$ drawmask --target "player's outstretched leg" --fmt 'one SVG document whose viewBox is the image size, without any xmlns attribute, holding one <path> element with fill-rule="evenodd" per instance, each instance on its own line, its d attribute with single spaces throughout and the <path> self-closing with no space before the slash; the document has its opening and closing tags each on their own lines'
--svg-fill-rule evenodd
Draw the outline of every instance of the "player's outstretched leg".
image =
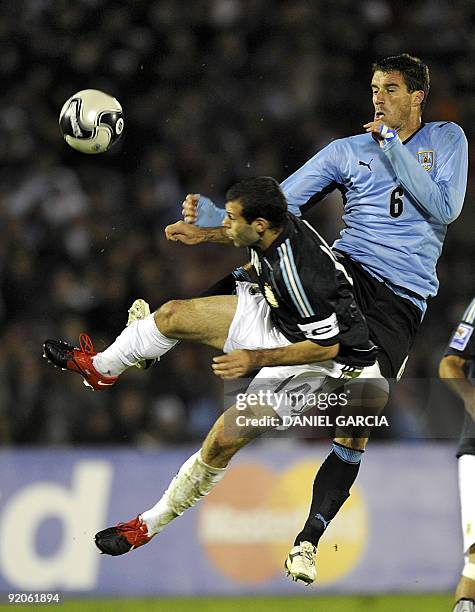
<svg viewBox="0 0 475 612">
<path fill-rule="evenodd" d="M 177 340 L 166 336 L 160 332 L 155 322 L 155 315 L 151 314 L 147 302 L 138 299 L 133 306 L 139 306 L 130 310 L 127 326 L 117 338 L 115 342 L 103 352 L 99 353 L 95 352 L 91 339 L 85 334 L 81 334 L 79 347 L 75 347 L 64 342 L 55 340 L 46 340 L 43 346 L 44 356 L 50 363 L 64 370 L 69 370 L 80 374 L 84 380 L 84 384 L 95 390 L 103 390 L 113 385 L 124 370 L 135 365 L 142 367 L 149 360 L 157 360 L 176 345 Z"/>
<path fill-rule="evenodd" d="M 166 525 L 196 503 L 199 499 L 211 491 L 214 486 L 221 480 L 225 472 L 225 468 L 214 468 L 203 461 L 200 450 L 189 458 L 182 466 L 157 504 L 151 509 L 126 523 L 121 523 L 117 526 L 108 528 L 97 533 L 95 537 L 96 546 L 104 553 L 114 556 L 126 553 L 147 543 L 156 535 L 161 532 Z"/>
<path fill-rule="evenodd" d="M 208 434 L 201 449 L 187 460 L 181 467 L 158 502 L 151 508 L 126 523 L 121 523 L 98 532 L 95 537 L 95 543 L 102 553 L 114 556 L 126 553 L 147 543 L 164 529 L 167 524 L 193 506 L 219 483 L 224 476 L 228 463 L 235 453 L 252 439 L 263 433 L 263 429 L 252 429 L 240 430 L 234 429 L 225 423 L 235 422 L 237 416 L 244 413 L 232 407 L 219 417 Z"/>
<path fill-rule="evenodd" d="M 43 345 L 43 356 L 53 365 L 64 370 L 69 370 L 78 373 L 83 377 L 83 381 L 85 385 L 95 390 L 102 390 L 111 387 L 117 381 L 118 377 L 105 374 L 97 370 L 94 364 L 94 358 L 97 354 L 94 348 L 91 340 L 87 334 L 82 333 L 79 338 L 79 348 L 65 342 L 51 339 L 45 341 Z"/>
<path fill-rule="evenodd" d="M 43 346 L 44 354 L 48 361 L 57 367 L 75 372 L 82 376 L 86 385 L 96 390 L 102 390 L 113 385 L 121 374 L 129 367 L 140 365 L 146 360 L 157 360 L 173 348 L 181 339 L 207 344 L 215 348 L 222 349 L 227 337 L 229 328 L 236 309 L 237 300 L 236 296 L 218 296 L 189 300 L 175 300 L 166 303 L 154 313 L 143 317 L 144 311 L 141 304 L 140 312 L 130 313 L 127 326 L 111 345 L 102 352 L 96 353 L 89 337 L 85 334 L 81 335 L 79 348 L 58 340 L 46 340 Z"/>
<path fill-rule="evenodd" d="M 44 344 L 44 357 L 55 366 L 65 370 L 67 369 L 77 372 L 83 376 L 85 385 L 97 390 L 107 388 L 113 385 L 117 381 L 118 376 L 110 376 L 99 371 L 94 365 L 94 359 L 97 354 L 94 350 L 92 342 L 86 334 L 81 334 L 80 338 L 79 347 L 75 347 L 64 342 L 53 340 L 47 340 Z M 136 299 L 128 311 L 127 328 L 136 321 L 144 319 L 151 314 L 149 305 L 144 299 Z M 135 365 L 136 367 L 146 369 L 154 363 L 157 359 L 148 359 L 139 361 Z"/>
<path fill-rule="evenodd" d="M 331 451 L 317 472 L 313 486 L 312 500 L 308 517 L 302 530 L 295 539 L 294 545 L 285 562 L 286 573 L 295 581 L 300 580 L 310 585 L 316 578 L 315 560 L 317 547 L 321 537 L 331 521 L 336 515 L 350 494 L 350 490 L 358 474 L 361 460 L 370 432 L 370 427 L 357 428 L 350 425 L 346 427 L 338 427 Z M 351 385 L 352 398 L 342 409 L 341 414 L 346 417 L 359 415 L 364 416 L 381 414 L 388 399 L 387 380 L 377 377 L 353 381 L 347 384 Z"/>
</svg>

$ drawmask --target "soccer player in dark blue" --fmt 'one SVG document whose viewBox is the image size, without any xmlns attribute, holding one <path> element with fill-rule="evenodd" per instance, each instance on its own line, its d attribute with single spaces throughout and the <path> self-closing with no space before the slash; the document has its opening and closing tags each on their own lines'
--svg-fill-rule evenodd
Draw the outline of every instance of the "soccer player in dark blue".
<svg viewBox="0 0 475 612">
<path fill-rule="evenodd" d="M 332 141 L 281 184 L 291 211 L 298 216 L 337 188 L 343 193 L 345 227 L 333 246 L 335 253 L 352 278 L 355 297 L 366 318 L 371 338 L 379 348 L 378 362 L 384 377 L 398 379 L 402 374 L 407 357 L 426 309 L 427 299 L 436 295 L 438 288 L 436 269 L 448 225 L 460 214 L 465 196 L 468 164 L 468 145 L 463 131 L 457 124 L 447 121 L 424 123 L 422 117 L 430 86 L 428 67 L 420 60 L 405 53 L 378 61 L 373 66 L 371 86 L 374 118 L 363 126 L 365 133 Z M 341 492 L 348 491 L 356 476 L 366 440 L 355 438 L 349 441 L 348 457 L 338 456 L 334 449 L 317 473 L 309 516 L 287 560 L 287 568 L 293 578 L 311 582 L 314 575 L 314 555 L 319 539 L 345 499 L 343 492 L 333 502 L 329 497 L 339 477 Z M 208 199 L 191 193 L 182 204 L 185 222 L 180 221 L 166 228 L 167 238 L 187 244 L 228 241 L 221 225 L 226 213 Z M 209 293 L 227 289 L 225 279 Z M 232 274 L 242 278 L 242 269 Z"/>
<path fill-rule="evenodd" d="M 454 612 L 475 612 L 475 533 L 474 529 L 475 521 L 475 368 L 475 296 L 464 313 L 462 318 L 452 336 L 439 367 L 440 378 L 451 388 L 464 403 L 465 411 L 465 417 L 457 454 L 458 462 L 460 501 L 462 518 L 463 540 L 465 563 L 456 591 Z"/>
</svg>

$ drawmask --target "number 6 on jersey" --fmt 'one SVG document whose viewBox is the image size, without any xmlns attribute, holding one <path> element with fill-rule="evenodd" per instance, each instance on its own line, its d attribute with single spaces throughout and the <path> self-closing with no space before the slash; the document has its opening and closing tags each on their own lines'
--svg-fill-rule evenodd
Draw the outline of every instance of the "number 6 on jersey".
<svg viewBox="0 0 475 612">
<path fill-rule="evenodd" d="M 403 203 L 404 190 L 401 186 L 397 186 L 391 193 L 390 200 L 390 214 L 393 218 L 397 218 L 402 214 L 403 210 L 404 202 Z"/>
</svg>

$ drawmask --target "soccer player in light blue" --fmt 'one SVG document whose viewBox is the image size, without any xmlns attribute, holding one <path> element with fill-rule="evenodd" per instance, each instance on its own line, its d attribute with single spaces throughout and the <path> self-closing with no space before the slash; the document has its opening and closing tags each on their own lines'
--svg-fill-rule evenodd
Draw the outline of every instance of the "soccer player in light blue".
<svg viewBox="0 0 475 612">
<path fill-rule="evenodd" d="M 378 363 L 385 378 L 398 378 L 402 373 L 408 354 L 425 311 L 427 299 L 437 293 L 436 264 L 441 252 L 447 226 L 460 214 L 465 196 L 468 162 L 467 140 L 462 129 L 456 123 L 445 121 L 423 123 L 422 113 L 429 91 L 429 70 L 422 61 L 407 54 L 385 58 L 374 64 L 371 86 L 374 117 L 363 126 L 365 133 L 332 141 L 281 184 L 291 211 L 298 216 L 334 189 L 340 189 L 344 197 L 344 230 L 333 246 L 335 253 L 352 278 L 355 297 L 367 320 L 371 338 L 379 347 Z M 317 473 L 309 516 L 287 559 L 286 568 L 293 579 L 311 583 L 315 578 L 315 554 L 319 539 L 347 497 L 357 474 L 366 439 L 356 437 L 338 441 Z M 222 224 L 226 212 L 198 194 L 189 194 L 183 204 L 185 222 L 181 221 L 165 228 L 168 239 L 188 244 L 207 242 L 228 242 Z M 225 292 L 235 279 L 231 275 L 209 290 L 208 295 Z M 223 463 L 217 456 L 214 467 L 226 467 L 229 455 Z M 243 273 L 241 269 L 232 273 L 239 278 Z"/>
</svg>

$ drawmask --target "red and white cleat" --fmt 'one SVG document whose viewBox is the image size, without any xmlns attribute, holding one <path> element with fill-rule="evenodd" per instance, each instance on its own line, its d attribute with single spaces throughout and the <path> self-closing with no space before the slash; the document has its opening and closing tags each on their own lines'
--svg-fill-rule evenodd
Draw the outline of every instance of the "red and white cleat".
<svg viewBox="0 0 475 612">
<path fill-rule="evenodd" d="M 97 354 L 94 350 L 93 344 L 90 338 L 87 334 L 82 333 L 79 338 L 80 344 L 79 348 L 70 345 L 65 342 L 56 340 L 46 340 L 43 345 L 43 355 L 51 364 L 64 370 L 69 370 L 78 373 L 83 377 L 83 381 L 85 385 L 90 387 L 94 390 L 103 390 L 112 386 L 117 380 L 119 376 L 107 376 L 100 373 L 94 368 L 93 361 L 93 357 Z"/>
<path fill-rule="evenodd" d="M 103 554 L 114 556 L 122 555 L 147 543 L 151 540 L 153 536 L 149 536 L 147 526 L 140 515 L 126 523 L 120 523 L 116 526 L 108 528 L 98 532 L 95 536 L 95 544 Z"/>
</svg>

